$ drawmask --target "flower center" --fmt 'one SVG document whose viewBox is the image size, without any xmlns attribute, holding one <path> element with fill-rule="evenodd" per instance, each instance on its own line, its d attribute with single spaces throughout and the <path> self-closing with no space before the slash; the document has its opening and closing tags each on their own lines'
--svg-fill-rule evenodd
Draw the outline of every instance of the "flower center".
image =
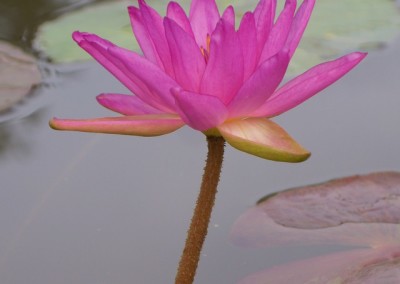
<svg viewBox="0 0 400 284">
<path fill-rule="evenodd" d="M 200 48 L 202 54 L 205 59 L 206 64 L 207 63 L 209 58 L 210 48 L 210 46 L 211 38 L 209 34 L 207 34 L 206 41 L 206 45 L 207 45 L 205 49 L 202 45 Z"/>
</svg>

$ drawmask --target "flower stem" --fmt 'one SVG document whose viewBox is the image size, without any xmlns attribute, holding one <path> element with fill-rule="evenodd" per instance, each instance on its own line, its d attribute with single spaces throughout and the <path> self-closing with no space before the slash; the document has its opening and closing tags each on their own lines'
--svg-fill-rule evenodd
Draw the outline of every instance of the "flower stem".
<svg viewBox="0 0 400 284">
<path fill-rule="evenodd" d="M 176 277 L 175 284 L 191 284 L 193 283 L 202 248 L 207 232 L 212 210 L 214 203 L 221 171 L 223 159 L 225 140 L 221 137 L 207 136 L 208 150 L 208 154 L 199 195 L 196 204 L 187 237 L 184 249 L 180 260 Z"/>
</svg>

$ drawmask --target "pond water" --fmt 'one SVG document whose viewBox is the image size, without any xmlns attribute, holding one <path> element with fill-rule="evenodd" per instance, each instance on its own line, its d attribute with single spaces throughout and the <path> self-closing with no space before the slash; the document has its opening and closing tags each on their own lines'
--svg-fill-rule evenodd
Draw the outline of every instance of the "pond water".
<svg viewBox="0 0 400 284">
<path fill-rule="evenodd" d="M 0 116 L 0 283 L 5 284 L 50 284 L 172 283 L 197 194 L 206 152 L 205 136 L 186 127 L 172 134 L 156 138 L 145 138 L 52 131 L 47 125 L 51 117 L 86 117 L 107 116 L 112 114 L 96 103 L 95 96 L 103 92 L 125 92 L 124 88 L 95 62 L 54 66 L 41 59 L 45 83 L 14 108 Z M 245 276 L 260 269 L 342 248 L 338 247 L 247 249 L 234 246 L 229 240 L 229 233 L 235 220 L 260 198 L 272 192 L 342 176 L 386 170 L 400 171 L 400 109 L 400 38 L 384 48 L 372 52 L 359 66 L 343 79 L 309 101 L 275 120 L 313 154 L 309 160 L 300 164 L 277 163 L 250 156 L 227 146 L 222 177 L 208 235 L 197 274 L 196 283 L 235 283 Z M 0 36 L 36 54 L 32 47 L 34 32 L 41 22 L 55 17 L 63 11 L 86 4 L 90 1 L 36 1 L 34 5 L 24 6 L 31 1 L 0 0 L 1 27 Z"/>
</svg>

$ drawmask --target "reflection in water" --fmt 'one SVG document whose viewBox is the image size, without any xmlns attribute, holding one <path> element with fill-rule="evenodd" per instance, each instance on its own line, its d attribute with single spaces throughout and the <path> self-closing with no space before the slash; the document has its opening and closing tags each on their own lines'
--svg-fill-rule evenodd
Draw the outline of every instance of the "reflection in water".
<svg viewBox="0 0 400 284">
<path fill-rule="evenodd" d="M 388 246 L 383 248 L 373 249 L 356 249 L 322 256 L 289 263 L 258 272 L 248 276 L 240 281 L 239 284 L 379 284 L 395 284 L 399 283 L 400 275 L 400 246 L 392 247 Z"/>
<path fill-rule="evenodd" d="M 41 81 L 41 74 L 36 63 L 36 59 L 20 50 L 20 49 L 6 42 L 0 41 L 0 114 L 9 109 L 18 102 L 22 100 L 31 90 L 33 86 L 38 85 Z"/>
<path fill-rule="evenodd" d="M 76 155 L 72 156 L 66 164 L 64 169 L 60 172 L 43 192 L 40 197 L 32 207 L 29 213 L 20 225 L 19 225 L 14 237 L 10 240 L 6 247 L 6 250 L 1 254 L 0 261 L 0 276 L 6 266 L 9 255 L 12 254 L 27 229 L 37 217 L 41 210 L 46 204 L 50 199 L 57 189 L 61 188 L 60 184 L 74 174 L 74 172 L 78 166 L 86 157 L 90 152 L 93 147 L 99 140 L 100 136 L 93 136 L 87 143 L 83 145 L 79 152 L 76 153 Z M 34 120 L 37 115 L 33 115 L 33 122 Z M 0 155 L 2 152 L 0 147 L 0 149 Z"/>
<path fill-rule="evenodd" d="M 344 178 L 322 184 L 293 189 L 281 192 L 263 199 L 257 205 L 246 212 L 236 221 L 232 233 L 232 239 L 235 244 L 248 247 L 265 247 L 302 245 L 333 244 L 348 246 L 367 247 L 298 261 L 268 269 L 251 275 L 242 280 L 240 284 L 268 283 L 281 284 L 313 283 L 317 284 L 336 283 L 377 283 L 394 284 L 400 282 L 400 173 L 394 172 L 385 172 Z"/>
<path fill-rule="evenodd" d="M 27 50 L 31 50 L 34 36 L 38 26 L 44 22 L 55 18 L 66 11 L 86 5 L 93 2 L 101 2 L 105 0 L 92 1 L 88 0 L 37 0 L 33 1 L 29 0 L 0 0 L 0 39 L 6 40 L 22 47 Z"/>
<path fill-rule="evenodd" d="M 9 156 L 11 155 L 15 157 L 20 158 L 26 157 L 32 152 L 31 148 L 33 145 L 33 141 L 29 139 L 30 135 L 28 133 L 33 131 L 40 125 L 47 122 L 47 116 L 44 108 L 41 108 L 27 116 L 20 121 L 19 122 L 11 121 L 0 123 L 0 163 L 6 155 Z"/>
<path fill-rule="evenodd" d="M 42 23 L 53 19 L 66 12 L 89 4 L 95 2 L 104 2 L 107 0 L 37 0 L 33 1 L 27 0 L 0 0 L 0 40 L 4 40 L 21 47 L 31 53 L 34 52 L 33 41 L 37 29 Z M 36 110 L 44 104 L 43 93 L 47 91 L 41 86 L 30 92 L 29 96 L 40 100 L 35 102 L 29 101 L 30 106 L 19 106 L 17 112 L 15 108 L 4 110 L 5 106 L 0 114 L 0 158 L 6 151 L 21 156 L 29 154 L 30 143 L 23 138 L 27 134 L 19 135 L 18 132 L 23 131 L 29 131 L 31 124 L 37 124 L 41 123 L 47 124 L 48 116 L 43 120 L 39 119 L 41 110 Z M 53 85 L 57 80 L 54 67 L 42 61 L 39 64 L 42 73 L 45 77 L 43 85 Z M 6 123 L 9 120 L 21 115 L 21 111 L 23 116 L 29 115 L 22 124 Z M 16 101 L 16 94 L 9 92 L 2 97 L 4 105 L 5 95 L 12 96 L 13 101 Z M 11 75 L 16 76 L 17 70 Z M 20 84 L 21 80 L 14 84 Z M 28 125 L 27 129 L 25 129 L 25 125 Z M 25 88 L 31 86 L 27 85 Z"/>
</svg>

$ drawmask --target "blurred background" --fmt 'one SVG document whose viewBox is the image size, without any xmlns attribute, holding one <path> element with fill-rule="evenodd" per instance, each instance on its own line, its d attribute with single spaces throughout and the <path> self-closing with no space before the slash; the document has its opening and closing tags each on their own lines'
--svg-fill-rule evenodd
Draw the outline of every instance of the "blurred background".
<svg viewBox="0 0 400 284">
<path fill-rule="evenodd" d="M 110 112 L 97 104 L 94 96 L 104 92 L 128 92 L 114 78 L 76 47 L 70 36 L 74 30 L 95 32 L 123 46 L 138 50 L 130 29 L 126 6 L 138 3 L 120 1 L 44 0 L 0 0 L 0 283 L 5 284 L 79 284 L 172 283 L 199 187 L 206 153 L 206 143 L 203 135 L 186 127 L 170 135 L 154 138 L 59 132 L 49 129 L 48 120 L 54 116 L 74 118 L 110 116 Z M 233 221 L 265 195 L 292 187 L 320 182 L 338 177 L 387 170 L 400 171 L 400 111 L 400 25 L 399 2 L 391 0 L 348 0 L 344 1 L 318 0 L 307 32 L 294 60 L 287 80 L 305 71 L 311 66 L 355 50 L 368 51 L 369 55 L 361 64 L 341 80 L 304 104 L 274 120 L 286 129 L 299 143 L 312 152 L 311 158 L 302 164 L 289 164 L 266 161 L 240 152 L 227 146 L 219 192 L 195 283 L 235 283 L 250 273 L 275 265 L 343 249 L 338 246 L 254 249 L 238 248 L 228 240 Z M 233 4 L 239 17 L 247 10 L 254 9 L 256 1 L 235 0 Z M 166 1 L 150 1 L 160 11 L 165 11 Z M 219 6 L 224 7 L 228 1 L 220 1 Z M 190 6 L 187 0 L 182 6 Z"/>
</svg>

